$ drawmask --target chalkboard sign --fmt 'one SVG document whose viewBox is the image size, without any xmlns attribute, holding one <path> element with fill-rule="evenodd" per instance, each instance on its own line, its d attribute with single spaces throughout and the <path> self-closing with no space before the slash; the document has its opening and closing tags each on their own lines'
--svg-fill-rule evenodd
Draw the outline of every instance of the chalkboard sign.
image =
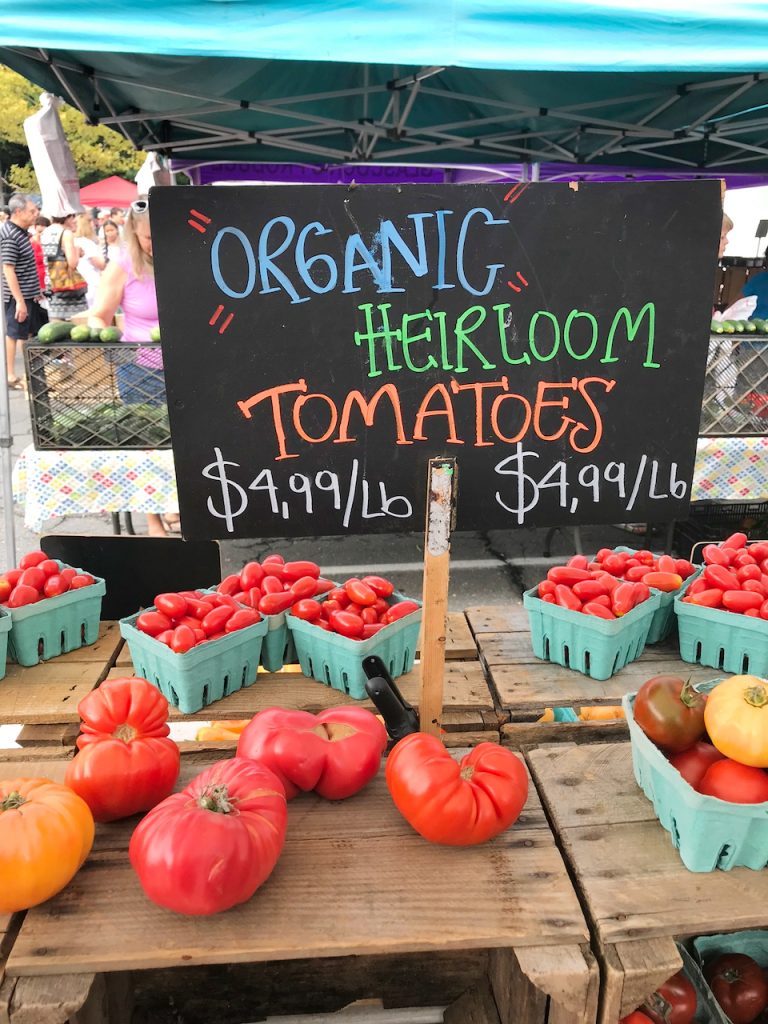
<svg viewBox="0 0 768 1024">
<path fill-rule="evenodd" d="M 459 530 L 668 519 L 685 514 L 689 499 L 704 378 L 721 212 L 720 183 L 715 181 L 604 184 L 566 183 L 456 185 L 156 188 L 150 206 L 168 400 L 182 518 L 188 538 L 316 535 L 422 530 L 427 458 L 454 455 L 460 468 Z"/>
</svg>

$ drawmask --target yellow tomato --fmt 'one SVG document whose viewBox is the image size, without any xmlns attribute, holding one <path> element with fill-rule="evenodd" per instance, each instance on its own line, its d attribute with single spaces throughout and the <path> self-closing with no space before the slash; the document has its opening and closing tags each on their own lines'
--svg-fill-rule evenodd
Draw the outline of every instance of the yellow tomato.
<svg viewBox="0 0 768 1024">
<path fill-rule="evenodd" d="M 729 678 L 717 685 L 709 695 L 705 707 L 705 723 L 707 732 L 714 746 L 724 755 L 745 765 L 764 768 L 768 767 L 768 681 L 752 676 L 741 675 Z"/>
<path fill-rule="evenodd" d="M 43 778 L 20 778 L 13 780 L 0 780 L 0 912 L 6 913 L 27 909 L 47 900 L 67 885 L 82 865 L 91 849 L 94 836 L 94 821 L 87 804 L 75 793 L 67 787 Z"/>
</svg>

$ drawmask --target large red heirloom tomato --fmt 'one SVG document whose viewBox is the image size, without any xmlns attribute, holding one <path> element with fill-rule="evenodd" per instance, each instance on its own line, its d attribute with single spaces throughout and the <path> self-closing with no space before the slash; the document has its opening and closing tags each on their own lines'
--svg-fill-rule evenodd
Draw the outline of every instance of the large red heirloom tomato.
<svg viewBox="0 0 768 1024">
<path fill-rule="evenodd" d="M 256 714 L 242 733 L 236 755 L 263 763 L 274 771 L 282 781 L 289 801 L 301 791 L 314 791 L 326 799 L 335 800 L 347 798 L 362 789 L 377 773 L 387 742 L 386 729 L 378 718 L 366 709 L 357 707 L 331 708 L 315 716 L 309 712 L 270 708 Z"/>
<path fill-rule="evenodd" d="M 239 758 L 216 762 L 195 778 L 184 790 L 165 799 L 144 817 L 133 833 L 129 847 L 129 858 L 147 897 L 158 905 L 183 914 L 204 915 L 226 910 L 250 898 L 269 876 L 283 848 L 287 824 L 287 806 L 283 788 L 275 774 L 262 765 Z"/>
<path fill-rule="evenodd" d="M 459 762 L 455 761 L 438 738 L 424 733 L 414 733 L 399 741 L 388 757 L 386 767 L 386 782 L 395 804 L 408 823 L 427 840 L 445 845 L 464 846 L 479 844 L 501 833 L 516 821 L 527 799 L 528 777 L 522 761 L 511 751 L 494 743 L 481 743 Z"/>
<path fill-rule="evenodd" d="M 107 822 L 150 809 L 172 792 L 179 773 L 180 757 L 177 744 L 168 737 L 168 702 L 158 689 L 142 678 L 128 677 L 106 681 L 79 702 L 78 711 L 82 719 L 81 733 L 77 740 L 79 752 L 67 767 L 65 782 L 87 802 L 97 822 Z"/>
</svg>

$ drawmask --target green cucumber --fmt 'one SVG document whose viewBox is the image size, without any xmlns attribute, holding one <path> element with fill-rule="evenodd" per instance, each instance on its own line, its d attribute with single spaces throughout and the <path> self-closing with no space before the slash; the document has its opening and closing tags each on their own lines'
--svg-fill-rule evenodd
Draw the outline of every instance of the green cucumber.
<svg viewBox="0 0 768 1024">
<path fill-rule="evenodd" d="M 101 328 L 90 327 L 89 330 L 89 340 L 92 342 L 100 342 L 100 336 Z"/>
<path fill-rule="evenodd" d="M 48 323 L 41 328 L 38 334 L 38 341 L 44 344 L 48 344 L 68 340 L 73 329 L 73 325 L 68 322 L 57 322 L 55 323 Z"/>
<path fill-rule="evenodd" d="M 123 333 L 115 326 L 103 328 L 100 332 L 100 340 L 102 343 L 111 344 L 120 342 Z"/>
<path fill-rule="evenodd" d="M 70 337 L 72 342 L 88 342 L 90 339 L 90 330 L 87 325 L 78 325 L 74 327 L 73 326 Z"/>
<path fill-rule="evenodd" d="M 153 342 L 161 342 L 161 337 L 160 326 L 154 327 L 150 330 L 150 340 Z"/>
</svg>

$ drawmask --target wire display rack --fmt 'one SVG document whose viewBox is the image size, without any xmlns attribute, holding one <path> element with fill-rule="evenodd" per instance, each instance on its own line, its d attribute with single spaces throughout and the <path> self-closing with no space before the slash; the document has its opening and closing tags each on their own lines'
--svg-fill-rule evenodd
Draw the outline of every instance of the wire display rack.
<svg viewBox="0 0 768 1024">
<path fill-rule="evenodd" d="M 706 436 L 763 435 L 768 432 L 768 335 L 735 335 L 720 334 L 711 336 L 710 341 L 699 435 Z"/>
<path fill-rule="evenodd" d="M 28 343 L 23 347 L 34 447 L 40 450 L 164 449 L 172 447 L 163 375 L 160 368 L 160 345 L 125 343 L 113 344 L 63 343 L 45 345 Z"/>
</svg>

